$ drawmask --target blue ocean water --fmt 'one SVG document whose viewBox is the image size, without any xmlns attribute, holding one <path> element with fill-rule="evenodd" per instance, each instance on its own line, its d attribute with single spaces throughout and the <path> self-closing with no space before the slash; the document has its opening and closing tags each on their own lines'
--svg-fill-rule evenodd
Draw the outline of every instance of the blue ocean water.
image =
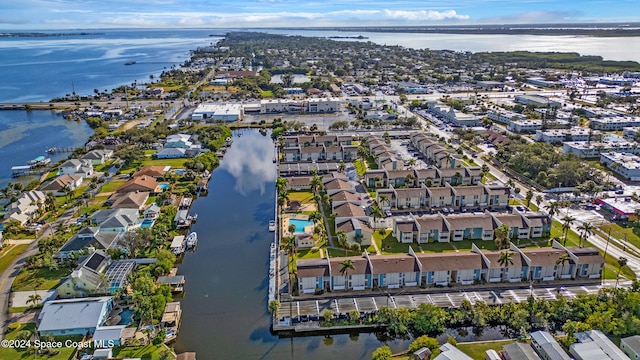
<svg viewBox="0 0 640 360">
<path fill-rule="evenodd" d="M 93 35 L 9 38 L 0 38 L 0 53 L 3 59 L 0 63 L 0 102 L 46 101 L 54 97 L 70 94 L 75 90 L 77 94 L 92 94 L 95 88 L 101 91 L 137 81 L 139 83 L 150 81 L 150 75 L 157 76 L 164 70 L 180 64 L 189 59 L 189 51 L 216 42 L 219 38 L 210 36 L 212 30 L 83 30 Z M 125 63 L 133 61 L 137 62 L 129 67 Z M 83 31 L 64 31 L 78 33 Z M 222 33 L 216 29 L 215 34 Z"/>
</svg>

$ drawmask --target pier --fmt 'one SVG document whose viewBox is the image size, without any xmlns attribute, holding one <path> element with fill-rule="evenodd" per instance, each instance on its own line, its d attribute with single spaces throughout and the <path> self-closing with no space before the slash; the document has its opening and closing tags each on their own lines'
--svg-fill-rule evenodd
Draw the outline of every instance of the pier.
<svg viewBox="0 0 640 360">
<path fill-rule="evenodd" d="M 30 165 L 24 165 L 22 166 L 13 166 L 11 169 L 12 174 L 11 176 L 15 178 L 17 177 L 34 176 L 39 176 L 48 170 L 41 168 L 37 169 Z"/>
<path fill-rule="evenodd" d="M 49 154 L 64 153 L 70 153 L 74 151 L 75 149 L 72 147 L 53 147 L 48 149 L 45 151 Z"/>
</svg>

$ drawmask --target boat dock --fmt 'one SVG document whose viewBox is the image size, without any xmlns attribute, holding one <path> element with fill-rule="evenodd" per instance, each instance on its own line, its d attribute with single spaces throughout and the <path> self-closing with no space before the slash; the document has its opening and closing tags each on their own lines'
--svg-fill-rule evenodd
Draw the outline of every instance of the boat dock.
<svg viewBox="0 0 640 360">
<path fill-rule="evenodd" d="M 45 151 L 49 154 L 64 153 L 69 153 L 74 151 L 75 149 L 72 147 L 53 147 L 48 149 Z"/>
</svg>

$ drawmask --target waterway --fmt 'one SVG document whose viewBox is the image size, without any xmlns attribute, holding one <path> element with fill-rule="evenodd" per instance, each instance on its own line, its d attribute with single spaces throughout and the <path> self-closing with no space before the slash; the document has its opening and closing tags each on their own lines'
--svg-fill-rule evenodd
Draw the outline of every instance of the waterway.
<svg viewBox="0 0 640 360">
<path fill-rule="evenodd" d="M 270 317 L 267 310 L 269 250 L 274 235 L 268 231 L 268 221 L 274 217 L 276 167 L 272 162 L 273 142 L 252 129 L 234 133 L 234 143 L 223 160 L 220 167 L 213 171 L 208 196 L 197 199 L 191 210 L 200 216 L 193 229 L 198 232 L 198 246 L 195 252 L 186 254 L 178 272 L 186 278 L 185 294 L 182 300 L 183 317 L 176 345 L 176 351 L 195 351 L 200 359 L 370 359 L 373 351 L 384 343 L 374 334 L 369 333 L 291 338 L 279 338 L 270 332 Z M 470 341 L 503 338 L 497 329 L 486 329 L 482 335 L 452 333 L 462 340 Z M 405 351 L 410 341 L 395 340 L 386 342 L 394 352 Z M 439 340 L 446 341 L 446 334 Z"/>
<path fill-rule="evenodd" d="M 69 153 L 61 153 L 53 155 L 47 155 L 46 150 L 52 147 L 80 147 L 84 145 L 92 133 L 92 129 L 83 121 L 66 120 L 61 116 L 52 111 L 0 111 L 0 188 L 6 186 L 9 181 L 16 181 L 11 178 L 11 166 L 26 165 L 28 161 L 40 156 L 46 156 L 52 158 L 52 163 L 68 157 Z M 28 182 L 30 178 L 20 178 L 21 182 Z"/>
</svg>

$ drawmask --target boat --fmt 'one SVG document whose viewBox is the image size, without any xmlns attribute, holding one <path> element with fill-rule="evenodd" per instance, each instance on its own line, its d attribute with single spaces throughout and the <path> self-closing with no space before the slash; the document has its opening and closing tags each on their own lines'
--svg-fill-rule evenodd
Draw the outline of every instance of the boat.
<svg viewBox="0 0 640 360">
<path fill-rule="evenodd" d="M 270 220 L 269 223 L 269 230 L 270 232 L 274 232 L 276 229 L 276 224 L 275 220 Z"/>
<path fill-rule="evenodd" d="M 133 65 L 137 63 L 136 61 L 129 61 L 131 62 L 127 62 L 123 65 Z"/>
<path fill-rule="evenodd" d="M 225 140 L 226 145 L 229 146 L 233 143 L 231 142 L 233 142 L 231 137 L 227 137 Z"/>
<path fill-rule="evenodd" d="M 193 232 L 189 233 L 186 239 L 186 244 L 187 248 L 192 248 L 196 246 L 197 244 L 197 234 L 196 232 Z"/>
</svg>

